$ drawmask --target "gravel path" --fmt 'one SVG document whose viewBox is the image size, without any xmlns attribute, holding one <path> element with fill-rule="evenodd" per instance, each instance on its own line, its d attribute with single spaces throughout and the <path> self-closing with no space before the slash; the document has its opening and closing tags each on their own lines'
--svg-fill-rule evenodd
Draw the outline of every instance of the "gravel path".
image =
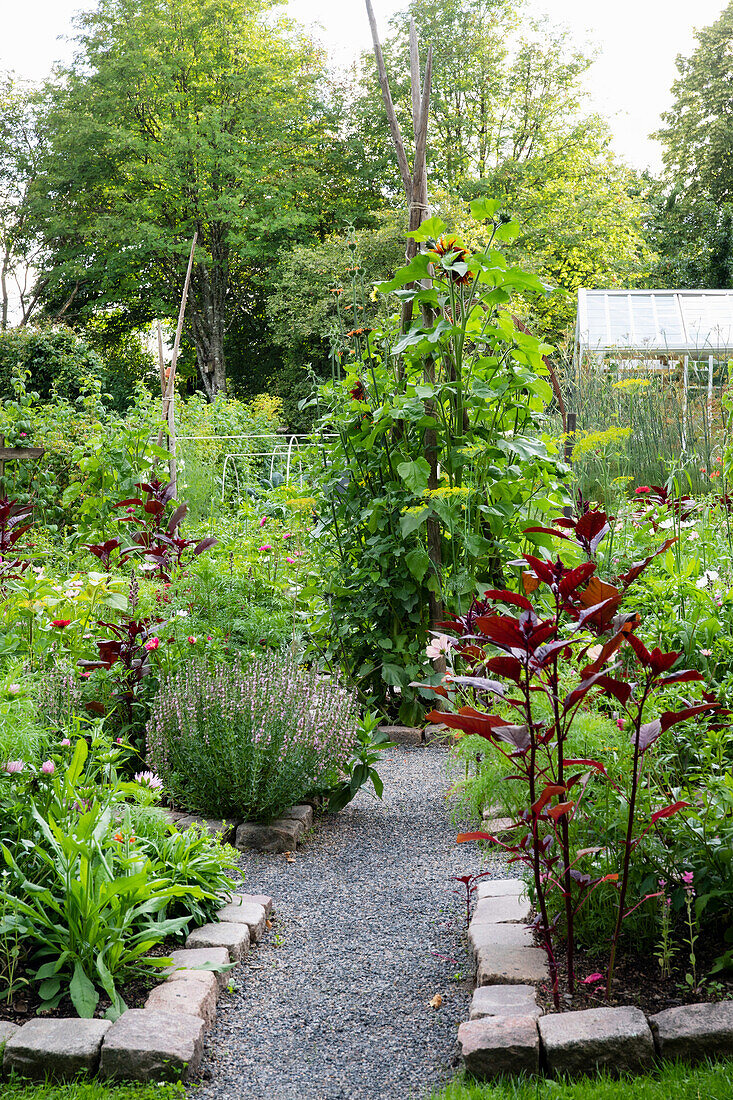
<svg viewBox="0 0 733 1100">
<path fill-rule="evenodd" d="M 465 893 L 450 877 L 480 868 L 476 846 L 455 844 L 456 828 L 446 811 L 449 757 L 444 747 L 423 747 L 400 746 L 384 752 L 380 771 L 386 784 L 383 803 L 364 791 L 337 817 L 322 819 L 289 864 L 284 856 L 248 853 L 241 858 L 248 892 L 272 895 L 277 915 L 273 928 L 235 976 L 241 988 L 220 1000 L 216 1027 L 207 1037 L 203 1084 L 191 1091 L 196 1100 L 400 1100 L 424 1097 L 456 1072 L 458 1023 L 468 1018 L 470 968 L 465 942 Z M 439 992 L 444 1002 L 437 1011 L 427 1003 Z"/>
</svg>

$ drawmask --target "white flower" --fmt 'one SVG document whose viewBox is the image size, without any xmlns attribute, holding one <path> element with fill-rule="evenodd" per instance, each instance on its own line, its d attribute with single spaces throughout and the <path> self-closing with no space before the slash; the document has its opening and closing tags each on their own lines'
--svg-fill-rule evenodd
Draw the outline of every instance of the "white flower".
<svg viewBox="0 0 733 1100">
<path fill-rule="evenodd" d="M 18 683 L 12 683 L 7 686 L 7 694 L 10 696 L 15 696 L 19 694 L 21 690 L 21 685 Z"/>
<path fill-rule="evenodd" d="M 689 540 L 695 541 L 699 539 L 701 534 L 696 530 L 691 530 L 688 535 Z"/>
<path fill-rule="evenodd" d="M 696 588 L 701 589 L 708 587 L 711 581 L 718 580 L 720 576 L 719 571 L 711 569 L 709 570 L 705 570 L 696 582 Z"/>
<path fill-rule="evenodd" d="M 674 519 L 670 518 L 660 523 L 659 526 L 660 529 L 667 530 L 671 529 L 674 525 Z"/>
<path fill-rule="evenodd" d="M 595 662 L 600 656 L 602 652 L 602 645 L 594 645 L 589 648 L 587 652 L 587 657 L 592 661 L 590 662 Z"/>
<path fill-rule="evenodd" d="M 189 614 L 188 610 L 184 609 L 179 609 L 181 610 L 176 611 L 176 615 L 181 618 L 186 618 Z"/>
<path fill-rule="evenodd" d="M 434 640 L 427 645 L 425 651 L 428 658 L 432 660 L 450 652 L 452 645 L 452 639 L 446 635 L 436 632 L 431 632 Z"/>
</svg>

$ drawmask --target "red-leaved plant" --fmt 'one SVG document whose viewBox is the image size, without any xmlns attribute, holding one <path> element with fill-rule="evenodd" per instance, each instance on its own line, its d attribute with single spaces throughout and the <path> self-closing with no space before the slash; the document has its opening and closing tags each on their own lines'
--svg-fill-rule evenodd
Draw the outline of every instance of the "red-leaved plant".
<svg viewBox="0 0 733 1100">
<path fill-rule="evenodd" d="M 141 562 L 140 568 L 169 584 L 171 580 L 171 571 L 174 567 L 181 572 L 184 552 L 191 547 L 195 557 L 216 543 L 217 539 L 211 535 L 201 539 L 188 539 L 181 536 L 179 528 L 188 511 L 188 503 L 175 504 L 174 498 L 175 488 L 172 482 L 164 483 L 153 477 L 149 482 L 138 483 L 136 487 L 147 496 L 145 500 L 140 497 L 127 498 L 115 504 L 115 508 L 124 508 L 127 514 L 119 521 L 137 528 L 131 535 L 132 545 L 124 546 L 121 538 L 114 537 L 102 543 L 86 544 L 86 549 L 99 558 L 105 569 L 109 569 L 114 552 L 119 554 L 118 565 L 124 565 L 131 558 Z"/>
<path fill-rule="evenodd" d="M 523 581 L 526 595 L 506 590 L 488 590 L 466 615 L 438 625 L 459 636 L 453 653 L 466 663 L 468 675 L 446 675 L 442 685 L 430 688 L 446 700 L 452 709 L 431 712 L 426 719 L 487 739 L 513 763 L 514 776 L 527 784 L 527 805 L 510 827 L 511 839 L 505 842 L 484 831 L 459 835 L 459 842 L 483 840 L 502 847 L 510 854 L 510 862 L 522 862 L 531 869 L 537 914 L 534 924 L 547 953 L 555 1005 L 560 1006 L 559 976 L 555 946 L 559 916 L 549 918 L 548 893 L 558 889 L 563 899 L 569 994 L 575 992 L 574 918 L 593 890 L 608 882 L 618 890 L 617 917 L 611 943 L 607 983 L 609 996 L 622 923 L 650 894 L 628 906 L 629 875 L 633 853 L 645 834 L 688 805 L 678 801 L 659 806 L 646 821 L 639 821 L 637 799 L 645 756 L 665 729 L 696 715 L 712 715 L 719 707 L 712 697 L 645 722 L 645 711 L 654 693 L 670 685 L 704 678 L 698 671 L 676 668 L 680 653 L 649 652 L 635 634 L 639 616 L 618 612 L 624 593 L 655 555 L 635 564 L 613 584 L 600 582 L 594 560 L 569 568 L 558 557 L 554 562 L 525 554 Z M 633 747 L 633 765 L 624 790 L 628 811 L 625 838 L 614 873 L 594 877 L 583 870 L 583 861 L 597 850 L 572 850 L 568 823 L 582 811 L 586 787 L 592 778 L 611 780 L 603 761 L 568 757 L 566 747 L 572 724 L 590 691 L 602 691 L 625 713 Z M 590 560 L 610 527 L 605 513 L 586 509 L 579 517 L 557 520 L 558 530 L 542 529 L 577 544 Z M 478 708 L 489 698 L 499 699 L 516 713 L 515 721 Z M 549 700 L 551 718 L 538 716 L 537 696 Z"/>
</svg>

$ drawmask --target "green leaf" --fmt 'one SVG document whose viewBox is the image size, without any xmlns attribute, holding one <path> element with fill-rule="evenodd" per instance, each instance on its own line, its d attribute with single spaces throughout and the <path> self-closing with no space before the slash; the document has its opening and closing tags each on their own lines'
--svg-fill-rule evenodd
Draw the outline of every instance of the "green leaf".
<svg viewBox="0 0 733 1100">
<path fill-rule="evenodd" d="M 495 240 L 502 242 L 507 242 L 515 239 L 521 235 L 521 228 L 517 222 L 509 221 L 499 226 L 495 233 Z"/>
<path fill-rule="evenodd" d="M 405 555 L 405 562 L 411 574 L 419 584 L 423 579 L 430 566 L 430 559 L 425 549 L 421 546 L 412 550 Z"/>
<path fill-rule="evenodd" d="M 419 281 L 428 277 L 431 260 L 427 253 L 418 253 L 410 264 L 398 270 L 393 279 L 387 282 L 377 284 L 376 289 L 383 294 L 388 294 L 410 283 Z"/>
<path fill-rule="evenodd" d="M 430 510 L 426 505 L 425 507 L 416 509 L 411 509 L 403 514 L 400 518 L 400 526 L 402 537 L 405 538 L 417 531 L 420 527 L 428 518 Z"/>
<path fill-rule="evenodd" d="M 437 216 L 434 216 L 421 223 L 420 227 L 413 231 L 408 232 L 406 236 L 411 238 L 418 242 L 422 243 L 439 237 L 446 232 L 447 226 L 445 222 Z"/>
<path fill-rule="evenodd" d="M 93 984 L 85 972 L 81 963 L 77 961 L 69 988 L 70 997 L 77 1012 L 81 1018 L 92 1018 L 100 997 Z"/>
<path fill-rule="evenodd" d="M 493 219 L 502 206 L 501 200 L 484 198 L 473 199 L 470 203 L 470 209 L 472 217 L 477 220 L 482 220 Z"/>
<path fill-rule="evenodd" d="M 430 468 L 429 464 L 425 458 L 421 456 L 418 460 L 401 462 L 397 467 L 397 471 L 400 477 L 407 487 L 416 495 L 420 495 L 427 490 Z"/>
</svg>

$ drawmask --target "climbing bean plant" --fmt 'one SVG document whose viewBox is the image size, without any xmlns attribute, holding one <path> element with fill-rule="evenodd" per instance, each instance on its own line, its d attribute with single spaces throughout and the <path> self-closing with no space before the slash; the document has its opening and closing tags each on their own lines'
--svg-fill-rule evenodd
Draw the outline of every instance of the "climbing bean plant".
<svg viewBox="0 0 733 1100">
<path fill-rule="evenodd" d="M 490 222 L 490 243 L 484 251 L 472 252 L 435 217 L 413 233 L 421 248 L 415 258 L 375 291 L 401 307 L 407 301 L 413 304 L 413 322 L 405 333 L 357 327 L 346 335 L 352 341 L 343 377 L 322 386 L 318 397 L 323 450 L 315 534 L 328 561 L 325 589 L 314 586 L 309 595 L 322 599 L 314 643 L 328 659 L 345 665 L 365 696 L 399 712 L 403 721 L 417 719 L 421 704 L 410 683 L 417 678 L 429 630 L 445 610 L 458 614 L 469 606 L 478 586 L 501 582 L 504 563 L 518 552 L 522 527 L 531 512 L 534 518 L 560 504 L 562 471 L 549 438 L 543 434 L 544 411 L 552 396 L 543 357 L 551 349 L 523 330 L 511 311 L 514 298 L 545 292 L 538 278 L 508 263 L 499 246 L 519 232 L 515 223 L 502 221 L 498 203 L 482 199 L 471 203 L 473 217 Z"/>
</svg>

